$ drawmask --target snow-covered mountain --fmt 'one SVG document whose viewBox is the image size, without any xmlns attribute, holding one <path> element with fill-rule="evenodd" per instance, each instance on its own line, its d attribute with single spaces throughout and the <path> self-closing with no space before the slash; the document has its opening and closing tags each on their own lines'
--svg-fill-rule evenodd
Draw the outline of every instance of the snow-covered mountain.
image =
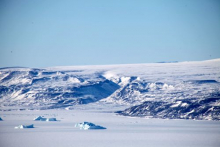
<svg viewBox="0 0 220 147">
<path fill-rule="evenodd" d="M 80 75 L 76 72 L 81 72 L 76 70 L 66 71 L 54 71 L 43 69 L 30 69 L 26 68 L 20 69 L 1 69 L 1 84 L 0 89 L 1 103 L 1 107 L 10 106 L 23 106 L 29 108 L 37 108 L 46 109 L 66 107 L 71 106 L 77 104 L 86 104 L 91 102 L 95 102 L 106 97 L 110 96 L 113 92 L 119 88 L 119 85 L 103 77 L 99 74 L 93 73 L 95 74 Z"/>
<path fill-rule="evenodd" d="M 125 110 L 120 114 L 134 116 L 146 116 L 150 115 L 156 117 L 167 118 L 195 118 L 202 119 L 211 115 L 210 119 L 218 118 L 219 114 L 220 98 L 220 59 L 206 61 L 194 62 L 166 63 L 137 64 L 125 65 L 91 66 L 54 67 L 41 69 L 25 68 L 0 68 L 0 110 L 23 108 L 24 109 L 47 109 L 73 107 L 76 105 L 92 103 L 96 102 L 126 105 L 131 108 Z M 198 112 L 199 116 L 192 117 L 190 112 Z M 160 110 L 165 109 L 162 111 L 157 111 L 156 107 Z M 178 104 L 178 107 L 173 107 Z"/>
<path fill-rule="evenodd" d="M 214 94 L 209 97 L 201 99 L 196 98 L 188 99 L 184 99 L 172 102 L 160 101 L 147 101 L 139 105 L 135 106 L 134 106 L 123 111 L 118 111 L 117 113 L 121 115 L 127 116 L 144 117 L 164 118 L 175 119 L 192 119 L 203 120 L 201 119 L 210 120 L 220 120 L 220 93 L 216 94 Z"/>
</svg>

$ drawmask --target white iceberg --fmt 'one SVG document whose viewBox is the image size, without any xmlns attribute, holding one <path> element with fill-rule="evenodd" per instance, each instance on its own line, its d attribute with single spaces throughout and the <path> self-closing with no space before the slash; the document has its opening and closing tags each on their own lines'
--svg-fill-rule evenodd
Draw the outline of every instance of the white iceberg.
<svg viewBox="0 0 220 147">
<path fill-rule="evenodd" d="M 0 116 L 0 121 L 4 121 L 3 120 Z"/>
<path fill-rule="evenodd" d="M 30 128 L 34 128 L 34 125 L 32 124 L 30 125 L 20 125 L 15 127 L 15 129 L 19 129 Z"/>
<path fill-rule="evenodd" d="M 75 124 L 75 127 L 77 127 L 84 130 L 95 129 L 105 129 L 107 128 L 97 125 L 96 125 L 90 122 L 82 122 L 84 123 L 79 123 Z"/>
<path fill-rule="evenodd" d="M 33 119 L 36 121 L 57 121 L 56 118 L 45 118 L 41 116 L 39 116 Z"/>
</svg>

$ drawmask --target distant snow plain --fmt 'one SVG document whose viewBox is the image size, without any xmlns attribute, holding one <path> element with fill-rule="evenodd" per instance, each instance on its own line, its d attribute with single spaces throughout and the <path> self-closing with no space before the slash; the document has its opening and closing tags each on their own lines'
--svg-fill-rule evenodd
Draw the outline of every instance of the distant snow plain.
<svg viewBox="0 0 220 147">
<path fill-rule="evenodd" d="M 22 111 L 18 111 L 12 107 L 1 107 L 0 116 L 4 121 L 0 121 L 0 146 L 4 147 L 77 147 L 147 147 L 145 146 L 154 147 L 220 147 L 220 121 L 169 119 L 160 119 L 148 117 L 127 117 L 118 115 L 114 113 L 115 111 L 122 110 L 129 107 L 128 105 L 124 105 L 109 97 L 109 98 L 93 103 L 73 106 L 63 109 L 38 110 L 34 109 L 30 110 L 26 109 Z M 131 76 L 134 74 L 142 78 L 146 76 L 149 81 L 159 80 L 166 83 L 174 83 L 181 79 L 188 80 L 192 79 L 191 75 L 196 75 L 204 72 L 203 79 L 214 79 L 219 82 L 220 80 L 220 75 L 218 75 L 220 70 L 219 66 L 220 60 L 218 59 L 213 61 L 193 62 L 152 64 L 119 66 L 108 66 L 78 67 L 78 69 L 87 69 L 83 72 L 86 74 L 91 73 L 91 74 L 95 73 L 95 69 L 99 71 L 103 71 L 105 78 L 112 79 L 119 75 Z M 82 130 L 74 127 L 76 123 L 79 123 L 86 121 L 108 128 L 104 130 Z M 47 118 L 56 118 L 58 121 L 53 122 L 37 121 L 32 120 L 38 116 L 43 116 Z M 34 128 L 22 129 L 14 129 L 15 126 L 22 125 L 29 125 L 34 123 Z M 47 68 L 47 70 L 62 70 L 72 69 L 72 67 L 58 67 L 54 68 Z M 126 84 L 126 77 L 122 83 Z M 132 68 L 132 72 L 128 72 L 131 70 L 130 67 Z M 189 89 L 191 87 L 185 87 Z M 3 109 L 9 109 L 6 111 Z"/>
</svg>

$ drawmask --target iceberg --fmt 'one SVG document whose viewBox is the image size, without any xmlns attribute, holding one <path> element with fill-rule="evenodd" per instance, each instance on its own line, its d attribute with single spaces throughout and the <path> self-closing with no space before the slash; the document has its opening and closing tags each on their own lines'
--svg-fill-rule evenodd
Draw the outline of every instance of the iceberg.
<svg viewBox="0 0 220 147">
<path fill-rule="evenodd" d="M 75 127 L 77 127 L 83 130 L 96 129 L 105 129 L 107 128 L 97 125 L 96 125 L 90 122 L 82 122 L 84 123 L 79 123 L 75 124 Z"/>
<path fill-rule="evenodd" d="M 56 118 L 47 118 L 46 121 L 57 121 Z"/>
<path fill-rule="evenodd" d="M 46 118 L 41 117 L 43 116 L 39 116 L 33 119 L 35 121 L 46 121 Z"/>
<path fill-rule="evenodd" d="M 0 121 L 4 121 L 3 120 L 0 116 Z"/>
<path fill-rule="evenodd" d="M 56 118 L 45 118 L 41 116 L 39 116 L 33 119 L 35 121 L 57 121 Z"/>
<path fill-rule="evenodd" d="M 20 125 L 15 127 L 15 129 L 19 129 L 30 128 L 34 128 L 34 125 L 32 124 L 30 125 Z"/>
</svg>

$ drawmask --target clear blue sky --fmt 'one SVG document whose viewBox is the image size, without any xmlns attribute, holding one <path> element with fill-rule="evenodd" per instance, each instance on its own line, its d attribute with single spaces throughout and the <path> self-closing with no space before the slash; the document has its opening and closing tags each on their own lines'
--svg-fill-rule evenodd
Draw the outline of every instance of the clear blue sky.
<svg viewBox="0 0 220 147">
<path fill-rule="evenodd" d="M 0 0 L 0 67 L 16 66 L 33 67 L 65 66 L 72 65 L 90 65 L 144 63 L 166 61 L 187 61 L 204 60 L 216 58 L 220 58 L 220 0 L 68 0 Z"/>
</svg>

